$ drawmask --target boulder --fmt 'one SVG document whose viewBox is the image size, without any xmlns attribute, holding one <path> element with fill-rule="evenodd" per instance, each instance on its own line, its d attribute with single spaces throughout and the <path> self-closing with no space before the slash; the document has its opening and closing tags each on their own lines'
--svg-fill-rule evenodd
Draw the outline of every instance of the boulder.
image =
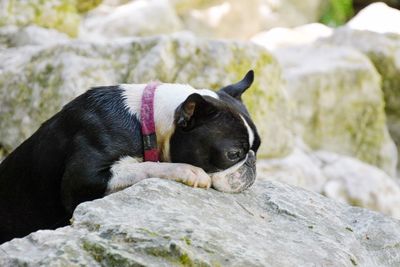
<svg viewBox="0 0 400 267">
<path fill-rule="evenodd" d="M 323 37 L 327 37 L 331 36 L 333 32 L 332 28 L 319 23 L 313 23 L 291 28 L 278 27 L 270 30 L 259 33 L 252 37 L 251 41 L 265 47 L 271 51 L 301 45 L 307 45 L 312 43 Z"/>
<path fill-rule="evenodd" d="M 175 32 L 181 30 L 181 23 L 175 11 L 167 0 L 138 0 L 114 7 L 107 5 L 101 5 L 90 12 L 84 19 L 80 28 L 79 38 L 84 39 L 89 39 L 98 40 L 103 38 L 107 39 L 121 37 L 142 36 L 146 36 L 158 34 L 166 34 Z"/>
<path fill-rule="evenodd" d="M 400 222 L 374 212 L 341 204 L 315 193 L 277 182 L 259 181 L 246 192 L 239 194 L 227 194 L 212 190 L 194 189 L 172 181 L 156 179 L 150 179 L 141 182 L 123 191 L 95 201 L 80 204 L 75 211 L 71 226 L 52 231 L 39 231 L 21 239 L 15 239 L 0 246 L 0 265 L 5 267 L 18 265 L 33 266 L 184 266 L 308 266 L 314 264 L 329 266 L 398 266 L 400 262 Z"/>
<path fill-rule="evenodd" d="M 326 151 L 312 151 L 305 147 L 297 147 L 297 145 L 291 154 L 286 157 L 278 159 L 266 159 L 258 160 L 257 165 L 257 178 L 263 180 L 270 180 L 287 183 L 320 193 L 328 197 L 349 205 L 361 207 L 381 212 L 384 214 L 400 219 L 400 186 L 395 179 L 389 176 L 383 171 L 372 165 L 370 165 L 353 158 Z"/>
<path fill-rule="evenodd" d="M 39 46 L 39 45 L 46 46 L 51 46 L 60 43 L 67 42 L 71 39 L 65 34 L 57 31 L 53 29 L 47 29 L 34 25 L 23 27 L 19 27 L 12 25 L 0 28 L 0 48 L 7 48 L 24 46 L 28 45 L 32 45 Z"/>
<path fill-rule="evenodd" d="M 0 0 L 0 27 L 7 25 L 25 26 L 33 24 L 48 28 L 53 28 L 72 36 L 77 36 L 78 27 L 80 22 L 80 17 L 78 13 L 75 0 L 45 0 L 47 1 L 39 0 L 20 1 L 8 0 Z M 88 2 L 88 0 L 80 1 L 81 2 Z"/>
<path fill-rule="evenodd" d="M 376 33 L 371 31 L 359 30 L 353 30 L 348 27 L 343 27 L 335 31 L 333 35 L 324 41 L 331 44 L 351 47 L 367 55 L 372 62 L 382 78 L 382 88 L 384 93 L 385 105 L 385 109 L 387 116 L 387 122 L 390 133 L 397 145 L 400 154 L 400 66 L 400 34 L 389 33 L 385 34 Z M 398 15 L 398 19 L 400 19 L 400 15 Z M 397 166 L 400 170 L 400 165 Z M 384 30 L 385 26 L 381 29 Z"/>
<path fill-rule="evenodd" d="M 381 2 L 377 3 L 373 3 L 369 5 L 363 9 L 346 24 L 351 28 L 357 30 L 364 30 L 376 32 L 381 33 L 395 33 L 400 34 L 400 11 L 397 9 L 389 7 L 387 4 Z"/>
<path fill-rule="evenodd" d="M 261 179 L 270 180 L 287 183 L 291 185 L 295 185 L 314 192 L 322 193 L 328 180 L 326 176 L 323 173 L 319 165 L 317 160 L 311 151 L 306 151 L 296 146 L 292 153 L 285 157 L 273 159 L 262 159 L 257 161 L 257 179 Z M 330 196 L 332 198 L 336 197 Z"/>
<path fill-rule="evenodd" d="M 157 79 L 164 82 L 188 83 L 197 88 L 207 88 L 216 89 L 241 79 L 250 68 L 255 70 L 255 81 L 251 89 L 245 94 L 244 99 L 259 129 L 263 142 L 259 155 L 269 157 L 286 155 L 291 151 L 293 143 L 286 95 L 282 87 L 280 69 L 274 57 L 262 47 L 249 43 L 222 41 L 214 41 L 196 38 L 192 34 L 143 38 L 123 39 L 106 42 L 94 42 L 72 41 L 51 46 L 27 46 L 7 49 L 0 51 L 0 121 L 0 147 L 9 152 L 38 128 L 40 124 L 58 111 L 65 103 L 93 86 L 123 83 L 144 83 Z"/>
<path fill-rule="evenodd" d="M 145 36 L 157 33 L 169 33 L 181 30 L 188 30 L 199 36 L 211 38 L 247 39 L 258 32 L 278 26 L 295 26 L 317 21 L 325 11 L 328 4 L 326 0 L 307 0 L 303 1 L 287 0 L 249 0 L 245 1 L 235 0 L 211 0 L 207 1 L 199 0 L 138 0 L 129 2 L 124 0 L 106 0 L 85 19 L 80 36 L 87 38 L 87 33 L 91 34 L 92 30 L 104 36 L 129 36 L 136 35 Z"/>
<path fill-rule="evenodd" d="M 326 177 L 327 181 L 322 192 L 324 195 L 334 199 L 354 206 L 358 206 L 381 212 L 395 218 L 400 219 L 400 187 L 398 183 L 384 172 L 374 166 L 368 165 L 353 158 L 342 156 L 328 152 L 319 151 L 313 154 L 319 161 L 318 163 L 323 175 Z"/>
<path fill-rule="evenodd" d="M 218 38 L 224 38 L 247 39 L 259 32 L 279 26 L 286 27 L 296 26 L 317 21 L 321 17 L 327 6 L 327 1 L 321 0 L 308 0 L 304 1 L 286 0 L 250 0 L 246 1 L 236 0 L 227 0 L 201 1 L 173 0 L 174 5 L 185 26 L 185 28 L 202 36 Z"/>
<path fill-rule="evenodd" d="M 322 33 L 310 34 L 311 38 L 305 38 L 304 44 L 297 44 L 296 34 L 293 34 L 293 45 L 290 45 L 290 33 L 283 37 L 285 45 L 281 48 L 275 45 L 278 41 L 272 39 L 272 46 L 266 38 L 264 45 L 271 48 L 277 47 L 271 50 L 281 64 L 289 97 L 293 101 L 295 133 L 302 137 L 311 148 L 331 151 L 355 157 L 384 169 L 389 175 L 394 176 L 396 172 L 397 152 L 386 125 L 385 104 L 381 87 L 381 78 L 371 62 L 365 55 L 354 49 L 330 44 L 320 41 L 312 42 L 320 35 L 326 35 L 328 31 L 322 31 Z M 256 41 L 261 44 L 260 39 Z"/>
</svg>

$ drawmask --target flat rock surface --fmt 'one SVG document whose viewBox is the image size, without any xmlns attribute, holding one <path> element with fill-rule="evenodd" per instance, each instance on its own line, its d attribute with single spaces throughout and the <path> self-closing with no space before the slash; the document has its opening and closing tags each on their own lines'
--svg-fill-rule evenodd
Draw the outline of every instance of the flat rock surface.
<svg viewBox="0 0 400 267">
<path fill-rule="evenodd" d="M 120 266 L 293 266 L 310 266 L 314 264 L 322 266 L 400 266 L 400 222 L 375 212 L 343 205 L 315 193 L 277 182 L 259 181 L 249 190 L 240 194 L 228 194 L 210 190 L 194 189 L 175 182 L 157 179 L 149 179 L 123 191 L 95 201 L 81 204 L 75 211 L 72 226 L 59 229 L 55 231 L 39 231 L 23 239 L 16 239 L 0 246 L 0 266 L 28 266 L 93 266 L 97 265 Z"/>
</svg>

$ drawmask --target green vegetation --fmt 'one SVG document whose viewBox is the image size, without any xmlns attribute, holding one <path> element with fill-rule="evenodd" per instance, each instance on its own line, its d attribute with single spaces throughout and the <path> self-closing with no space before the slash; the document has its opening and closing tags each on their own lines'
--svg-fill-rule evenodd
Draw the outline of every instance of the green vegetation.
<svg viewBox="0 0 400 267">
<path fill-rule="evenodd" d="M 354 15 L 353 2 L 352 0 L 330 0 L 327 8 L 320 20 L 323 23 L 330 26 L 337 26 L 345 24 L 350 18 Z"/>
</svg>

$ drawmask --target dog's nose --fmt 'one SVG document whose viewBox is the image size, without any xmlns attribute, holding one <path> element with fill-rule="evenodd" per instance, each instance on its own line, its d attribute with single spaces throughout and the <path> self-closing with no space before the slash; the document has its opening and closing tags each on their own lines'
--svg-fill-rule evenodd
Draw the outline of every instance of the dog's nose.
<svg viewBox="0 0 400 267">
<path fill-rule="evenodd" d="M 246 164 L 250 165 L 254 165 L 256 163 L 256 159 L 255 152 L 253 150 L 249 150 L 248 155 L 247 153 L 247 157 Z"/>
</svg>

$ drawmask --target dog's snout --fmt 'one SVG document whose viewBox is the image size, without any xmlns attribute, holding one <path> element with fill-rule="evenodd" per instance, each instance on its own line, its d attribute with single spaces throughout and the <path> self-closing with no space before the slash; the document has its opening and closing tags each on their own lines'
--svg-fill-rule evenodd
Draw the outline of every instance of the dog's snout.
<svg viewBox="0 0 400 267">
<path fill-rule="evenodd" d="M 247 155 L 247 157 L 246 164 L 249 165 L 255 165 L 256 161 L 256 159 L 255 152 L 252 150 L 250 150 Z"/>
</svg>

